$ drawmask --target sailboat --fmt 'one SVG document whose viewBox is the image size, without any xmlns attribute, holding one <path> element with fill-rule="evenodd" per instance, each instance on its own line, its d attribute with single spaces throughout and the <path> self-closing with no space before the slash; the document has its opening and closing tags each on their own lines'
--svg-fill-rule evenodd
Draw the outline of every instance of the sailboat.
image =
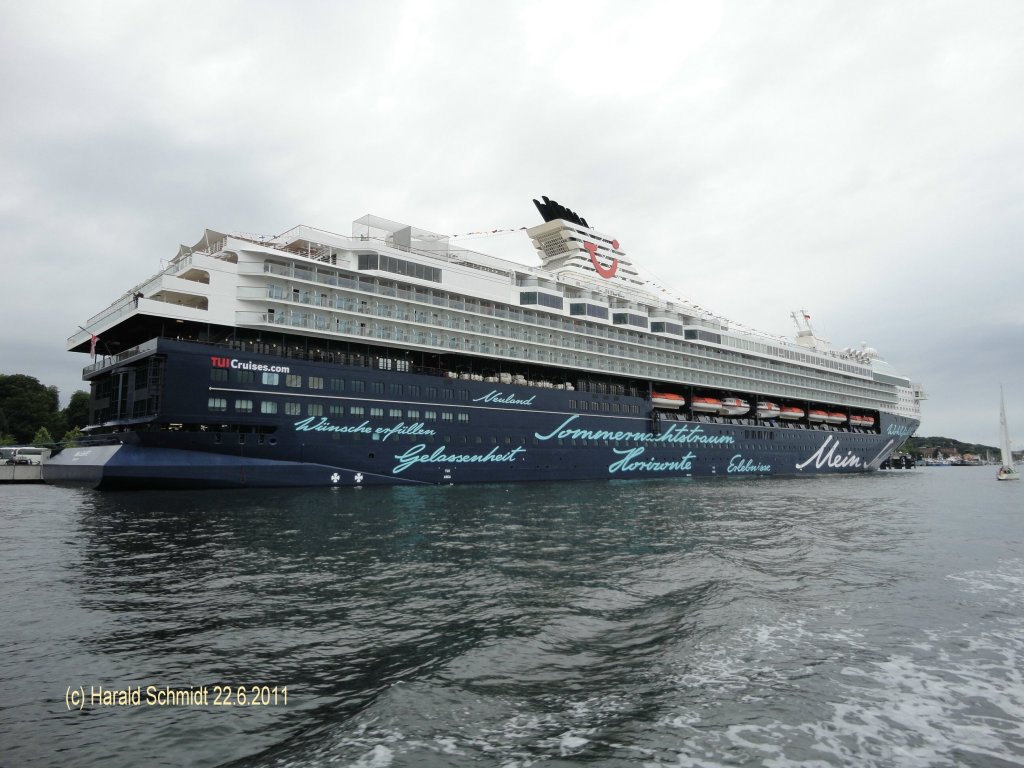
<svg viewBox="0 0 1024 768">
<path fill-rule="evenodd" d="M 1008 429 L 1005 412 L 1003 392 L 1001 386 L 1000 393 L 1000 410 L 1001 454 L 1002 465 L 997 473 L 997 480 L 1018 480 L 1020 476 L 1018 472 L 1014 469 Z"/>
</svg>

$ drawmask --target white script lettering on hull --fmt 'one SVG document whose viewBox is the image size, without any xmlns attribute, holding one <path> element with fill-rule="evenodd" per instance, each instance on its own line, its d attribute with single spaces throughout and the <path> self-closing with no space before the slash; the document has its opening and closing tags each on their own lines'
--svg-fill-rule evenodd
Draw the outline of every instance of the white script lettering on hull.
<svg viewBox="0 0 1024 768">
<path fill-rule="evenodd" d="M 812 463 L 818 469 L 823 467 L 838 468 L 859 467 L 864 465 L 862 458 L 851 451 L 847 451 L 845 455 L 839 453 L 839 442 L 837 438 L 833 443 L 833 437 L 829 435 L 818 449 L 804 462 L 796 464 L 796 469 L 801 470 Z"/>
</svg>

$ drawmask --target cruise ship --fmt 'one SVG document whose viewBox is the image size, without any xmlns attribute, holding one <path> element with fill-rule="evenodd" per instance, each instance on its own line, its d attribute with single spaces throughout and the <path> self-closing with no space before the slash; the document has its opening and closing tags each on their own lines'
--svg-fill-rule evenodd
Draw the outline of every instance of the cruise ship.
<svg viewBox="0 0 1024 768">
<path fill-rule="evenodd" d="M 82 377 L 90 384 L 90 422 L 83 441 L 52 456 L 43 471 L 46 482 L 114 489 L 267 487 L 670 478 L 791 476 L 876 470 L 918 427 L 923 390 L 868 347 L 835 349 L 816 335 L 805 312 L 795 312 L 796 336 L 791 341 L 741 327 L 671 294 L 644 276 L 613 236 L 598 230 L 575 212 L 546 197 L 534 202 L 542 222 L 524 230 L 536 254 L 533 265 L 466 250 L 447 236 L 371 215 L 356 220 L 348 236 L 300 225 L 276 237 L 206 231 L 192 247 L 182 246 L 164 269 L 126 292 L 67 339 L 68 350 L 90 355 Z"/>
</svg>

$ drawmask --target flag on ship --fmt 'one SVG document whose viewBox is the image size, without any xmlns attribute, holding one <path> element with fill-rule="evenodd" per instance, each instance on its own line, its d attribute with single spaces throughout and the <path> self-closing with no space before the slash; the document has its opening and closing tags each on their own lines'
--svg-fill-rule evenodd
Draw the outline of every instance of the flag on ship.
<svg viewBox="0 0 1024 768">
<path fill-rule="evenodd" d="M 456 238 L 474 236 L 489 236 L 495 234 L 514 232 L 524 231 L 529 228 L 522 226 L 521 227 L 486 230 L 480 230 L 452 235 L 449 236 L 452 238 Z"/>
</svg>

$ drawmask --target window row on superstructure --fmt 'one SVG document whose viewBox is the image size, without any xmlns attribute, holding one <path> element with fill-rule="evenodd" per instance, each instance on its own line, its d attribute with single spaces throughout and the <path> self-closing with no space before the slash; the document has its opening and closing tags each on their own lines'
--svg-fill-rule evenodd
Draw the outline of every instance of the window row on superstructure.
<svg viewBox="0 0 1024 768">
<path fill-rule="evenodd" d="M 777 355 L 765 357 L 724 348 L 727 341 L 748 341 L 717 333 L 721 345 L 711 346 L 583 320 L 416 286 L 397 284 L 366 275 L 358 276 L 266 263 L 266 274 L 289 280 L 238 289 L 240 299 L 269 299 L 282 306 L 239 314 L 239 323 L 285 325 L 332 335 L 355 336 L 441 349 L 525 360 L 696 385 L 806 399 L 825 399 L 868 408 L 895 401 L 894 386 L 789 361 L 802 353 L 794 351 L 783 360 Z M 686 335 L 705 335 L 706 331 L 686 328 Z M 833 361 L 812 358 L 817 366 Z M 327 312 L 306 311 L 304 307 L 317 307 Z M 330 287 L 307 286 L 304 281 Z"/>
<path fill-rule="evenodd" d="M 551 284 L 540 290 L 520 291 L 520 304 L 524 306 L 538 305 L 553 309 L 563 309 L 568 299 L 570 317 L 582 316 L 652 331 L 656 333 L 683 336 L 690 340 L 698 339 L 766 356 L 781 358 L 816 368 L 824 368 L 870 378 L 871 370 L 843 358 L 811 353 L 801 349 L 766 343 L 757 339 L 724 333 L 724 325 L 694 317 L 685 317 L 686 326 L 701 325 L 714 329 L 710 331 L 691 328 L 683 329 L 681 316 L 676 322 L 639 314 L 635 304 L 631 310 L 625 306 L 629 302 L 613 297 L 613 309 L 583 297 L 577 289 L 565 285 L 565 296 Z M 410 285 L 399 287 L 382 285 L 369 276 L 348 274 L 313 266 L 267 260 L 263 267 L 266 273 L 303 281 L 392 296 L 484 314 L 517 319 L 517 307 L 459 295 L 448 295 L 445 291 Z M 360 269 L 371 269 L 375 263 L 380 270 L 440 282 L 439 270 L 426 277 L 414 272 L 414 268 L 433 270 L 437 269 L 380 254 L 359 254 L 357 260 Z M 531 316 L 528 310 L 523 316 L 546 327 L 545 316 L 557 323 L 562 316 L 541 312 Z M 550 281 L 530 278 L 524 283 L 546 283 Z M 608 326 L 598 323 L 591 327 L 598 331 Z M 463 265 L 472 266 L 470 262 L 462 261 Z"/>
</svg>

